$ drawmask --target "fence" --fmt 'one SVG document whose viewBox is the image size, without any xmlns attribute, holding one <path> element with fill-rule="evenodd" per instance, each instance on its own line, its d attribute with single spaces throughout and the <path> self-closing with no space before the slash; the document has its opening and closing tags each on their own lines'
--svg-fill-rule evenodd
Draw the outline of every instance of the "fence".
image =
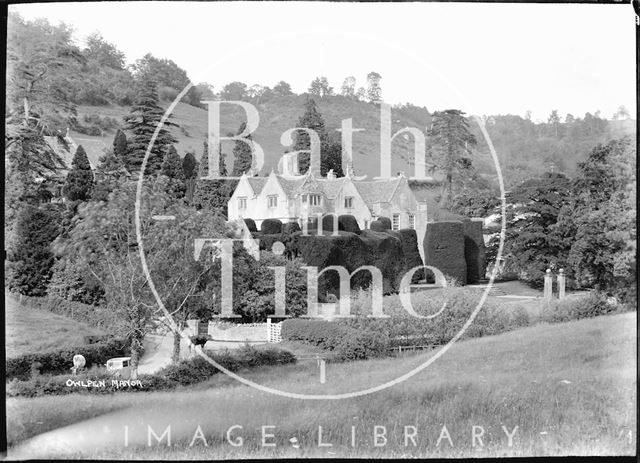
<svg viewBox="0 0 640 463">
<path fill-rule="evenodd" d="M 240 324 L 228 322 L 216 321 L 211 321 L 207 324 L 196 320 L 189 320 L 187 323 L 191 333 L 196 333 L 206 335 L 213 341 L 224 342 L 262 342 L 277 343 L 282 341 L 281 332 L 282 323 L 273 323 L 269 317 L 266 323 L 260 323 Z"/>
</svg>

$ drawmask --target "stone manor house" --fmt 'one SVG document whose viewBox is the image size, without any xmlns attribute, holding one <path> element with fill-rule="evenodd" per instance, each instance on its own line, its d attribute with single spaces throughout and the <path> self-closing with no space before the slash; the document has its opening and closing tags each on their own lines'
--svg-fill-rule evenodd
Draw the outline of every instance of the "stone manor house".
<svg viewBox="0 0 640 463">
<path fill-rule="evenodd" d="M 301 216 L 315 217 L 319 213 L 329 213 L 337 215 L 348 214 L 355 216 L 361 229 L 369 229 L 372 221 L 380 217 L 388 217 L 391 221 L 393 229 L 411 228 L 416 230 L 421 254 L 423 254 L 421 242 L 426 230 L 427 216 L 427 198 L 422 197 L 418 198 L 410 186 L 408 178 L 402 173 L 391 179 L 369 179 L 354 176 L 351 166 L 347 167 L 345 176 L 337 178 L 331 170 L 324 178 L 310 169 L 307 174 L 297 175 L 297 158 L 285 155 L 278 166 L 279 174 L 272 171 L 268 177 L 247 176 L 243 174 L 228 203 L 228 220 L 252 218 L 260 229 L 262 221 L 269 218 L 278 219 L 284 222 L 297 222 L 301 224 Z"/>
</svg>

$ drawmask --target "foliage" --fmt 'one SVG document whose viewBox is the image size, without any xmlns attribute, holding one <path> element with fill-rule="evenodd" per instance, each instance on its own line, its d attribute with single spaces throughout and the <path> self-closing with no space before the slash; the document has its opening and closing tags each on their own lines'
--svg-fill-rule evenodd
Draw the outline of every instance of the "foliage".
<svg viewBox="0 0 640 463">
<path fill-rule="evenodd" d="M 282 231 L 282 222 L 278 219 L 266 219 L 262 221 L 261 228 L 261 232 L 264 234 L 280 234 Z"/>
<path fill-rule="evenodd" d="M 182 167 L 184 178 L 187 179 L 196 178 L 198 173 L 197 166 L 198 163 L 193 152 L 188 151 L 182 160 Z"/>
<path fill-rule="evenodd" d="M 569 251 L 566 260 L 569 273 L 579 286 L 590 287 L 620 296 L 625 301 L 635 301 L 636 263 L 636 164 L 634 148 L 631 139 L 614 140 L 605 145 L 597 145 L 586 160 L 578 165 L 578 175 L 572 183 L 571 198 L 561 210 L 553 231 L 558 238 L 559 244 Z"/>
<path fill-rule="evenodd" d="M 181 159 L 173 145 L 168 147 L 168 148 L 163 161 L 160 173 L 168 178 L 168 192 L 178 198 L 184 197 L 185 191 L 185 178 Z"/>
<path fill-rule="evenodd" d="M 110 358 L 126 356 L 127 352 L 122 339 L 114 339 L 104 343 L 98 343 L 75 347 L 67 348 L 57 351 L 34 354 L 28 354 L 13 358 L 7 359 L 6 368 L 6 379 L 17 378 L 26 379 L 30 376 L 31 366 L 34 362 L 40 363 L 40 373 L 55 374 L 68 373 L 73 365 L 73 356 L 77 354 L 84 355 L 86 362 L 86 368 L 96 365 L 100 365 L 106 363 Z"/>
<path fill-rule="evenodd" d="M 137 96 L 130 110 L 130 114 L 125 117 L 125 128 L 133 133 L 128 143 L 128 152 L 126 160 L 126 167 L 130 172 L 139 171 L 146 154 L 147 149 L 158 126 L 165 112 L 158 104 L 157 83 L 148 76 L 143 74 L 140 79 Z M 176 127 L 178 125 L 167 119 L 160 130 L 150 151 L 146 166 L 146 174 L 155 173 L 160 170 L 163 157 L 166 149 L 177 141 L 169 131 L 169 127 Z"/>
<path fill-rule="evenodd" d="M 566 298 L 561 300 L 554 300 L 550 303 L 544 306 L 539 321 L 551 323 L 558 323 L 587 318 L 618 313 L 628 310 L 628 306 L 622 304 L 618 304 L 609 301 L 607 295 L 601 292 L 593 291 L 586 296 L 575 299 Z"/>
<path fill-rule="evenodd" d="M 471 133 L 468 122 L 464 116 L 464 112 L 453 109 L 441 111 L 436 111 L 433 115 L 431 128 L 428 132 L 430 143 L 429 149 L 435 167 L 444 173 L 445 179 L 442 192 L 441 206 L 445 206 L 453 195 L 454 183 L 461 184 L 465 177 L 471 176 L 472 166 L 470 155 L 471 149 L 477 145 L 475 136 Z"/>
<path fill-rule="evenodd" d="M 368 86 L 366 95 L 369 102 L 373 103 L 380 102 L 382 99 L 381 85 L 380 87 L 381 76 L 377 72 L 373 71 L 367 74 L 367 82 Z"/>
<path fill-rule="evenodd" d="M 125 134 L 122 130 L 118 129 L 114 137 L 113 144 L 113 153 L 118 160 L 124 165 L 126 163 L 128 151 L 128 142 Z"/>
<path fill-rule="evenodd" d="M 464 229 L 463 223 L 459 221 L 442 221 L 427 223 L 427 228 L 424 240 L 425 264 L 431 266 L 438 268 L 444 275 L 455 279 L 460 284 L 466 284 L 467 280 L 467 264 L 465 260 Z"/>
<path fill-rule="evenodd" d="M 85 201 L 89 199 L 93 185 L 93 175 L 87 155 L 82 145 L 79 145 L 74 156 L 71 169 L 67 175 L 63 189 L 63 193 L 68 201 Z"/>
<path fill-rule="evenodd" d="M 233 153 L 234 160 L 233 169 L 233 174 L 231 175 L 238 177 L 245 173 L 251 176 L 253 175 L 252 168 L 254 164 L 253 159 L 253 147 L 248 143 L 237 139 L 234 144 Z M 236 135 L 242 134 L 246 128 L 246 122 L 243 122 L 239 128 Z M 250 133 L 243 137 L 243 139 L 251 143 L 252 138 Z"/>
<path fill-rule="evenodd" d="M 290 84 L 284 81 L 280 81 L 274 86 L 273 91 L 277 96 L 288 96 L 293 95 Z"/>
<path fill-rule="evenodd" d="M 235 81 L 225 85 L 220 93 L 220 98 L 224 101 L 241 101 L 246 99 L 247 93 L 247 85 L 241 82 Z"/>
<path fill-rule="evenodd" d="M 107 201 L 110 193 L 120 185 L 126 178 L 128 173 L 123 163 L 118 156 L 115 155 L 113 150 L 106 150 L 105 154 L 99 159 L 99 163 L 96 169 L 95 178 L 95 184 L 92 193 L 91 199 L 95 201 Z"/>
<path fill-rule="evenodd" d="M 227 216 L 227 208 L 228 202 L 236 188 L 238 180 L 229 179 L 213 180 L 203 178 L 199 178 L 196 185 L 193 202 L 194 206 L 200 210 L 206 210 L 216 212 L 225 217 Z"/>
<path fill-rule="evenodd" d="M 312 81 L 308 90 L 308 93 L 315 96 L 320 98 L 334 94 L 333 89 L 329 84 L 327 78 L 323 76 L 324 77 L 317 77 Z"/>
<path fill-rule="evenodd" d="M 68 301 L 81 303 L 91 305 L 97 305 L 104 300 L 104 290 L 95 279 L 91 275 L 81 271 L 71 260 L 64 258 L 56 261 L 52 269 L 52 274 L 47 289 L 48 294 Z"/>
<path fill-rule="evenodd" d="M 8 244 L 7 254 L 5 284 L 8 289 L 25 295 L 44 295 L 46 291 L 46 286 L 50 278 L 54 259 L 51 244 L 60 232 L 61 213 L 53 207 L 45 208 L 39 208 L 32 205 L 27 205 L 18 213 L 11 238 Z"/>
<path fill-rule="evenodd" d="M 356 234 L 360 234 L 360 230 L 361 231 L 356 218 L 352 215 L 348 214 L 343 214 L 338 217 L 339 229 Z"/>
<path fill-rule="evenodd" d="M 285 320 L 282 325 L 282 339 L 293 341 L 300 341 L 330 351 L 335 355 L 330 358 L 334 360 L 345 361 L 358 360 L 385 355 L 388 341 L 384 335 L 376 335 L 370 332 L 365 333 L 336 322 L 317 320 Z"/>
</svg>

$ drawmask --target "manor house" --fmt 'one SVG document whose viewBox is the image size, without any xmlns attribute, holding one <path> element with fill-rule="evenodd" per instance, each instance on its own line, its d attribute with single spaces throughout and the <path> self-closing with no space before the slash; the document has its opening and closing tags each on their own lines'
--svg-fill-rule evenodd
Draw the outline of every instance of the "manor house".
<svg viewBox="0 0 640 463">
<path fill-rule="evenodd" d="M 396 178 L 367 180 L 363 177 L 355 177 L 350 166 L 346 167 L 346 176 L 338 178 L 331 170 L 325 178 L 310 171 L 303 175 L 297 175 L 297 159 L 285 155 L 278 166 L 279 174 L 272 171 L 268 177 L 260 177 L 243 175 L 228 203 L 228 219 L 233 220 L 251 217 L 259 228 L 263 220 L 269 218 L 279 219 L 283 222 L 300 222 L 303 216 L 314 216 L 318 213 L 331 213 L 336 215 L 349 214 L 355 217 L 361 229 L 369 229 L 372 221 L 380 217 L 388 217 L 391 221 L 393 229 L 409 228 L 417 230 L 419 245 L 426 230 L 427 214 L 427 200 L 418 201 L 409 185 L 409 181 L 402 172 Z"/>
</svg>

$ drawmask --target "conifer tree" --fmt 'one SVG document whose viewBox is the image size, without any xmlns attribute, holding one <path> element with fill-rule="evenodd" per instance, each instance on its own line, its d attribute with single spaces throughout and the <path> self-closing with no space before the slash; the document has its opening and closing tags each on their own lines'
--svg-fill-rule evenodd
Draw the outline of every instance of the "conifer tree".
<svg viewBox="0 0 640 463">
<path fill-rule="evenodd" d="M 235 143 L 233 150 L 234 161 L 233 168 L 233 176 L 239 176 L 250 171 L 253 164 L 253 151 L 251 146 L 244 142 L 237 140 Z M 246 129 L 246 122 L 243 122 L 238 130 L 237 135 L 241 134 Z M 251 140 L 251 136 L 249 133 L 244 139 Z"/>
<path fill-rule="evenodd" d="M 157 84 L 150 77 L 143 75 L 140 79 L 138 96 L 131 108 L 130 114 L 125 117 L 126 129 L 131 131 L 134 135 L 129 139 L 126 166 L 130 172 L 139 171 L 146 153 L 147 148 L 158 125 L 164 114 L 164 110 L 158 105 Z M 160 170 L 166 148 L 177 141 L 169 131 L 169 127 L 178 127 L 174 122 L 166 120 L 156 138 L 147 161 L 146 174 L 156 173 Z"/>
<path fill-rule="evenodd" d="M 85 151 L 80 144 L 76 150 L 72 163 L 72 167 L 67 175 L 63 189 L 63 193 L 67 200 L 72 201 L 84 201 L 89 199 L 93 185 L 94 180 L 93 175 L 89 161 Z"/>
<path fill-rule="evenodd" d="M 168 147 L 168 148 L 163 161 L 161 169 L 161 174 L 169 178 L 169 182 L 168 184 L 170 192 L 179 198 L 183 197 L 185 192 L 185 178 L 182 166 L 182 160 L 173 145 Z"/>
<path fill-rule="evenodd" d="M 126 136 L 122 130 L 118 129 L 114 138 L 113 143 L 113 154 L 124 164 L 126 160 L 128 148 L 128 144 Z"/>
<path fill-rule="evenodd" d="M 99 163 L 96 169 L 95 184 L 90 198 L 95 201 L 106 201 L 109 195 L 120 183 L 128 174 L 122 160 L 114 154 L 113 150 L 109 150 L 99 159 Z"/>
</svg>

